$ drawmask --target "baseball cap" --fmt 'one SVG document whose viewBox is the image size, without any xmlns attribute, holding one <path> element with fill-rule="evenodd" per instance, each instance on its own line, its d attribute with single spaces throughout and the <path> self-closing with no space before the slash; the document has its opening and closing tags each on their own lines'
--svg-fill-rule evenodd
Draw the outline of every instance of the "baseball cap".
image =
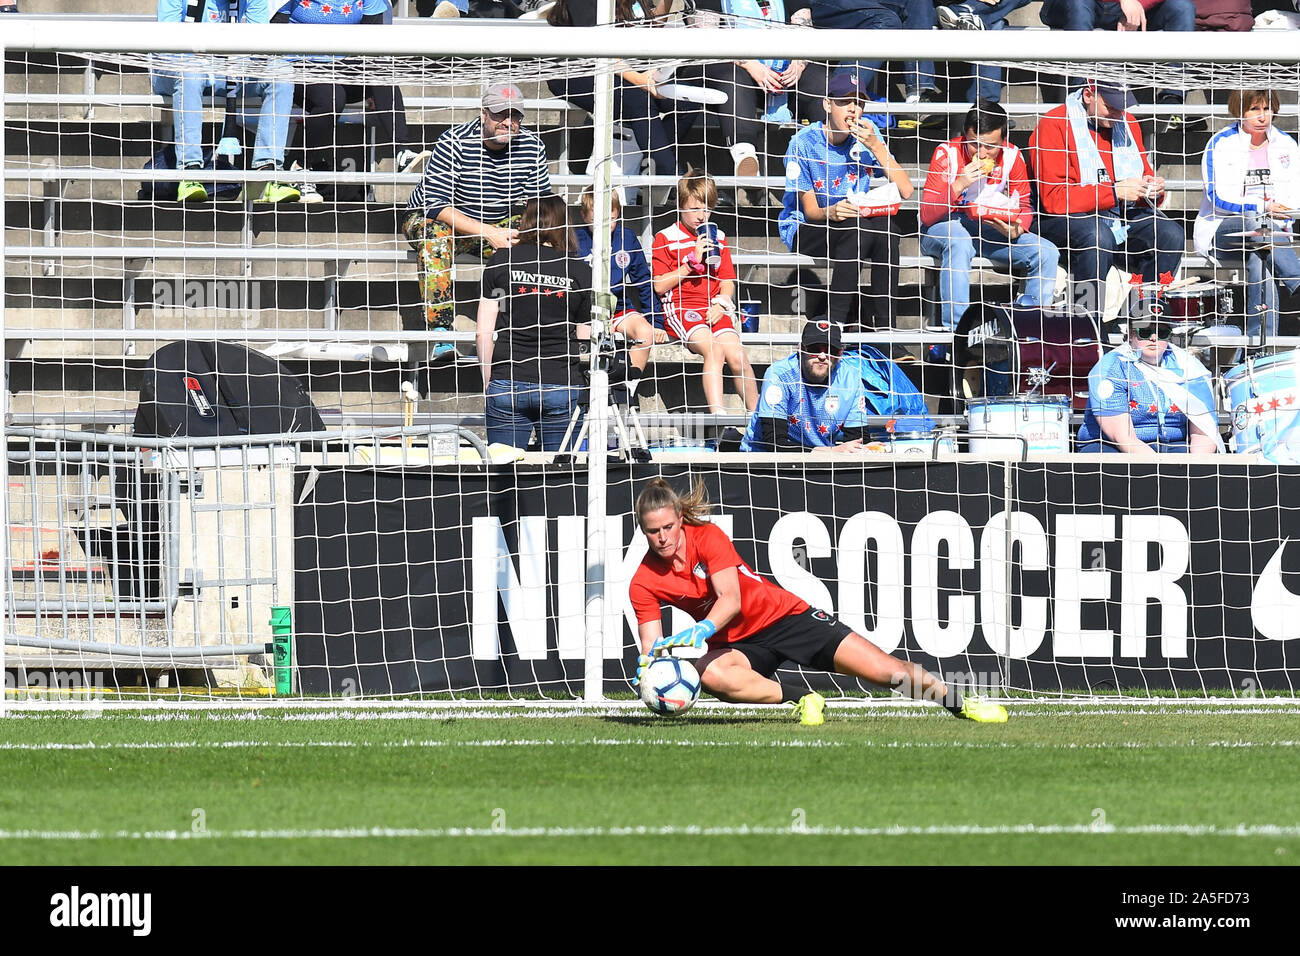
<svg viewBox="0 0 1300 956">
<path fill-rule="evenodd" d="M 1126 111 L 1137 104 L 1137 99 L 1127 86 L 1122 84 L 1093 83 L 1096 92 L 1111 109 Z"/>
<path fill-rule="evenodd" d="M 827 90 L 827 99 L 837 99 L 853 97 L 863 97 L 864 93 L 860 86 L 857 73 L 843 73 L 832 76 L 829 80 Z"/>
<path fill-rule="evenodd" d="M 802 348 L 824 345 L 837 350 L 842 349 L 842 337 L 840 328 L 838 324 L 824 319 L 809 321 L 802 331 L 800 344 Z"/>
<path fill-rule="evenodd" d="M 498 113 L 510 110 L 523 114 L 523 95 L 521 91 L 516 85 L 502 82 L 490 85 L 482 96 L 482 106 L 491 112 Z"/>
</svg>

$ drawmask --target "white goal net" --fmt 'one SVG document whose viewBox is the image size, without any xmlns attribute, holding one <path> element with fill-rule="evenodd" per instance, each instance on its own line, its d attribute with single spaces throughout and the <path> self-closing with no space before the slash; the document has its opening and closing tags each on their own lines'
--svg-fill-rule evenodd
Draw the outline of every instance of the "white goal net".
<svg viewBox="0 0 1300 956">
<path fill-rule="evenodd" d="M 346 26 L 155 24 L 151 18 L 5 22 L 1 318 L 6 354 L 3 660 L 7 701 L 365 698 L 556 700 L 627 698 L 637 638 L 626 585 L 645 551 L 632 503 L 651 476 L 706 486 L 718 519 L 750 566 L 897 656 L 919 661 L 967 690 L 1048 698 L 1294 695 L 1300 672 L 1295 454 L 1288 440 L 1300 369 L 1300 270 L 1289 238 L 1300 200 L 1300 156 L 1295 144 L 1300 55 L 1279 35 L 1056 33 L 1027 20 L 992 30 L 857 31 L 740 17 L 726 4 L 603 27 L 512 21 Z M 1192 455 L 1085 454 L 1113 442 L 1094 368 L 1151 328 L 1205 368 L 1204 390 L 1132 410 L 1134 440 Z M 853 370 L 852 417 L 800 398 L 808 353 Z M 1266 168 L 1214 143 L 1262 101 L 1271 111 Z M 1125 130 L 1101 151 L 1077 143 L 1118 96 Z M 855 680 L 794 669 L 788 676 L 847 698 L 872 690 Z"/>
</svg>

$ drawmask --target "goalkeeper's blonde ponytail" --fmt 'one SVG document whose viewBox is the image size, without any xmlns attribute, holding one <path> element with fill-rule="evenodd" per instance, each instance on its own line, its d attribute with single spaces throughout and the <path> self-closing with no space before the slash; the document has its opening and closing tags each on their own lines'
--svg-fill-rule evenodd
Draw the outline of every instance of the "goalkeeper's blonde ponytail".
<svg viewBox="0 0 1300 956">
<path fill-rule="evenodd" d="M 699 525 L 706 523 L 711 508 L 705 487 L 701 480 L 697 480 L 690 493 L 684 496 L 679 496 L 669 483 L 661 478 L 655 478 L 648 483 L 638 497 L 636 503 L 636 511 L 639 525 L 643 525 L 644 515 L 670 506 L 686 525 Z"/>
</svg>

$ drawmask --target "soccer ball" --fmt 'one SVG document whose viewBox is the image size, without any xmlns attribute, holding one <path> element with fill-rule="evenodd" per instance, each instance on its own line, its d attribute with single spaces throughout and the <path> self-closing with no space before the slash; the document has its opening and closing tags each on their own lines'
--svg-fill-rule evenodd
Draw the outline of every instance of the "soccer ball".
<svg viewBox="0 0 1300 956">
<path fill-rule="evenodd" d="M 640 684 L 641 698 L 650 710 L 659 715 L 670 716 L 684 713 L 691 708 L 698 698 L 701 685 L 699 675 L 689 660 L 672 657 L 660 657 L 645 668 Z"/>
</svg>

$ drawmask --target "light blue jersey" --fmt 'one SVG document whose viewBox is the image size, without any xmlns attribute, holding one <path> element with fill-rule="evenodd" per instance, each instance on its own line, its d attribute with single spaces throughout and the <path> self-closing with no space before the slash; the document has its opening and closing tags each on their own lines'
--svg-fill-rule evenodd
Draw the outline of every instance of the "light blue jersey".
<svg viewBox="0 0 1300 956">
<path fill-rule="evenodd" d="M 783 419 L 787 424 L 789 442 L 807 447 L 832 447 L 846 440 L 842 433 L 845 428 L 861 428 L 866 425 L 867 403 L 861 378 L 854 366 L 837 363 L 829 383 L 825 386 L 811 385 L 803 380 L 800 365 L 801 353 L 796 353 L 771 365 L 763 378 L 758 405 L 741 444 L 741 451 L 771 451 L 763 446 L 761 419 Z"/>
<path fill-rule="evenodd" d="M 1136 437 L 1147 444 L 1182 445 L 1189 437 L 1186 401 L 1157 386 L 1137 366 L 1141 359 L 1131 346 L 1125 345 L 1105 354 L 1089 374 L 1089 395 L 1084 420 L 1078 435 L 1079 446 L 1102 441 L 1099 418 L 1127 414 L 1131 419 Z M 1213 408 L 1214 401 L 1211 389 L 1212 375 L 1196 358 L 1181 348 L 1170 346 L 1161 354 L 1160 366 L 1177 374 L 1203 403 Z"/>
<path fill-rule="evenodd" d="M 208 23 L 223 23 L 233 20 L 240 23 L 270 23 L 270 0 L 238 0 L 233 5 L 234 9 L 232 18 L 231 3 L 226 0 L 205 0 L 201 21 Z M 188 4 L 186 0 L 159 0 L 157 18 L 159 22 L 185 22 Z"/>
<path fill-rule="evenodd" d="M 364 16 L 385 14 L 390 8 L 389 0 L 342 0 L 335 2 L 328 0 L 290 0 L 290 2 L 282 4 L 278 12 L 289 14 L 292 22 L 310 24 L 359 24 Z"/>
<path fill-rule="evenodd" d="M 785 190 L 782 209 L 778 219 L 780 237 L 789 249 L 793 249 L 797 230 L 806 221 L 801 204 L 801 196 L 810 190 L 816 195 L 819 206 L 825 208 L 847 197 L 851 190 L 866 191 L 872 178 L 883 176 L 885 172 L 872 153 L 864 148 L 851 135 L 838 145 L 832 144 L 827 139 L 824 123 L 819 122 L 803 128 L 792 138 L 785 157 Z"/>
</svg>

